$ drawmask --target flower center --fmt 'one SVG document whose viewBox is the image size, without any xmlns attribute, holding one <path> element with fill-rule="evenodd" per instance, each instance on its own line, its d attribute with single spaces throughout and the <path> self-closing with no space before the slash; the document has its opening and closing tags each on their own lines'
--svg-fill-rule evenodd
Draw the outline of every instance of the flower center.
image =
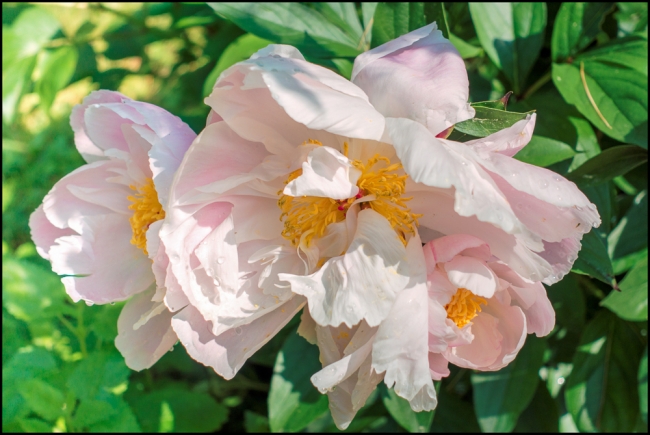
<svg viewBox="0 0 650 435">
<path fill-rule="evenodd" d="M 487 301 L 485 298 L 474 295 L 472 292 L 464 288 L 459 288 L 445 308 L 448 317 L 460 328 L 464 327 L 467 324 L 482 311 L 480 305 L 481 304 L 487 305 Z"/>
<path fill-rule="evenodd" d="M 362 173 L 357 182 L 359 190 L 356 196 L 347 199 L 339 200 L 323 197 L 294 197 L 286 195 L 280 190 L 278 204 L 282 212 L 280 219 L 285 224 L 281 235 L 297 247 L 304 234 L 305 244 L 309 246 L 314 237 L 318 238 L 323 236 L 328 225 L 343 221 L 350 206 L 358 199 L 364 196 L 373 194 L 376 198 L 371 201 L 360 204 L 362 209 L 371 208 L 386 218 L 406 245 L 405 233 L 416 234 L 417 219 L 423 215 L 412 213 L 405 203 L 413 198 L 403 198 L 407 176 L 396 173 L 402 168 L 402 164 L 391 164 L 389 159 L 383 156 L 375 155 L 365 164 L 355 160 L 351 162 Z M 298 169 L 290 174 L 284 184 L 287 184 L 302 174 L 302 169 Z M 348 144 L 344 143 L 344 153 L 347 157 Z"/>
<path fill-rule="evenodd" d="M 146 232 L 151 224 L 165 217 L 165 213 L 159 201 L 152 178 L 148 178 L 146 183 L 138 188 L 132 185 L 129 187 L 136 192 L 133 196 L 129 196 L 128 200 L 132 202 L 128 209 L 133 210 L 133 214 L 130 219 L 133 234 L 131 243 L 141 249 L 147 256 L 146 241 Z"/>
</svg>

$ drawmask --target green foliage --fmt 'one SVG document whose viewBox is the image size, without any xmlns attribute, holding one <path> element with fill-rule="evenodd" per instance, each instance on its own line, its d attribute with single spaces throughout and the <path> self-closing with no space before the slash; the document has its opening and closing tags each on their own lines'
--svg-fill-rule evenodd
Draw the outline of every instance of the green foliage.
<svg viewBox="0 0 650 435">
<path fill-rule="evenodd" d="M 556 313 L 556 327 L 545 340 L 530 336 L 517 358 L 501 371 L 478 373 L 450 366 L 451 375 L 436 384 L 439 405 L 433 413 L 414 413 L 406 401 L 381 385 L 354 419 L 347 432 L 560 431 L 647 431 L 647 3 L 410 3 L 214 3 L 91 4 L 83 5 L 3 3 L 3 407 L 3 432 L 198 432 L 337 431 L 327 409 L 328 399 L 314 388 L 309 378 L 321 368 L 317 349 L 295 334 L 295 321 L 255 354 L 232 381 L 225 381 L 189 357 L 180 345 L 149 370 L 129 371 L 113 343 L 122 304 L 97 306 L 72 303 L 60 281 L 31 244 L 27 219 L 56 181 L 84 163 L 75 149 L 69 122 L 70 110 L 95 88 L 117 90 L 130 97 L 156 104 L 183 118 L 197 133 L 204 127 L 208 109 L 203 102 L 222 71 L 271 43 L 293 44 L 310 60 L 349 78 L 355 56 L 434 21 L 465 59 L 476 118 L 456 125 L 450 139 L 465 141 L 501 130 L 535 112 L 537 117 L 533 139 L 515 158 L 545 168 L 575 181 L 597 207 L 603 223 L 585 236 L 572 273 L 546 290 Z"/>
</svg>

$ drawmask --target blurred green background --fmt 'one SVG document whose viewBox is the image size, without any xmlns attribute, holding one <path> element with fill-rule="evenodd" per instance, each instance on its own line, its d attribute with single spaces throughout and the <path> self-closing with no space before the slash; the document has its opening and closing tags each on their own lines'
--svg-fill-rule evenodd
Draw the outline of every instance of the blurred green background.
<svg viewBox="0 0 650 435">
<path fill-rule="evenodd" d="M 131 372 L 113 345 L 121 305 L 90 306 L 72 303 L 47 262 L 38 256 L 29 236 L 28 218 L 55 182 L 83 163 L 75 148 L 69 121 L 70 110 L 94 89 L 111 89 L 160 106 L 180 117 L 199 133 L 209 110 L 203 102 L 221 71 L 272 42 L 296 45 L 307 58 L 349 78 L 355 55 L 435 20 L 467 61 L 472 102 L 495 100 L 512 90 L 509 112 L 538 111 L 534 140 L 517 158 L 555 171 L 575 181 L 598 207 L 604 223 L 586 237 L 573 273 L 547 290 L 557 312 L 557 328 L 545 339 L 530 338 L 514 363 L 497 373 L 478 373 L 454 368 L 450 377 L 438 383 L 439 405 L 435 412 L 414 414 L 404 401 L 380 386 L 347 431 L 436 432 L 459 431 L 647 431 L 647 3 L 531 3 L 527 4 L 409 3 L 216 4 L 194 3 L 133 3 L 43 4 L 3 3 L 3 90 L 2 94 L 3 326 L 3 431 L 47 432 L 118 431 L 335 431 L 324 397 L 309 384 L 309 376 L 319 369 L 317 350 L 295 334 L 296 318 L 229 382 L 187 356 L 179 344 L 150 370 Z M 471 124 L 458 127 L 452 138 L 467 140 L 474 131 Z"/>
</svg>

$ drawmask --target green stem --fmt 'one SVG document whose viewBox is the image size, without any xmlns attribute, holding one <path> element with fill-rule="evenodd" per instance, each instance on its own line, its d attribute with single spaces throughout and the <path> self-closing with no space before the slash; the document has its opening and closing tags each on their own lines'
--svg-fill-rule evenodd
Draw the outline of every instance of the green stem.
<svg viewBox="0 0 650 435">
<path fill-rule="evenodd" d="M 552 79 L 552 73 L 549 69 L 549 71 L 541 77 L 526 90 L 521 98 L 523 101 L 531 96 L 548 82 Z"/>
<path fill-rule="evenodd" d="M 589 277 L 581 275 L 576 274 L 576 276 L 585 289 L 599 300 L 603 300 L 606 296 L 604 292 L 593 283 Z"/>
</svg>

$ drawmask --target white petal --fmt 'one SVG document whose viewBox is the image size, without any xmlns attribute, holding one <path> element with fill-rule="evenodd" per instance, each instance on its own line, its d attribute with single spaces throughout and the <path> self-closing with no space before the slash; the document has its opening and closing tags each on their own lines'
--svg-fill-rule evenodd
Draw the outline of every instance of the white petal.
<svg viewBox="0 0 650 435">
<path fill-rule="evenodd" d="M 324 146 L 315 148 L 307 157 L 307 161 L 302 164 L 302 174 L 286 185 L 283 194 L 295 197 L 305 196 L 328 197 L 334 199 L 345 199 L 355 196 L 359 190 L 356 184 L 362 172 L 351 164 L 348 158 L 333 148 Z"/>
<path fill-rule="evenodd" d="M 378 373 L 385 372 L 384 381 L 389 388 L 394 385 L 395 393 L 409 401 L 413 410 L 417 412 L 434 409 L 437 403 L 436 395 L 429 371 L 428 350 L 428 298 L 426 280 L 426 268 L 420 240 L 417 236 L 408 241 L 407 252 L 411 274 L 411 278 L 407 286 L 397 297 L 389 315 L 379 327 L 372 351 L 372 366 Z"/>
<path fill-rule="evenodd" d="M 287 274 L 280 274 L 279 279 L 290 282 L 293 292 L 308 297 L 310 313 L 317 323 L 324 326 L 330 325 L 335 326 L 344 323 L 350 327 L 365 319 L 370 326 L 376 326 L 386 317 L 398 292 L 402 290 L 408 281 L 408 267 L 406 263 L 406 252 L 402 243 L 386 219 L 371 209 L 361 210 L 358 216 L 358 223 L 354 239 L 345 255 L 328 260 L 318 272 L 308 276 L 299 276 Z"/>
<path fill-rule="evenodd" d="M 458 255 L 444 265 L 448 278 L 452 284 L 458 288 L 464 288 L 479 296 L 490 299 L 497 289 L 498 279 L 489 267 L 482 261 L 475 258 Z"/>
<path fill-rule="evenodd" d="M 493 152 L 502 154 L 508 156 L 513 156 L 527 144 L 529 143 L 532 137 L 536 119 L 536 114 L 527 115 L 526 119 L 520 120 L 510 127 L 499 131 L 486 137 L 466 142 L 465 145 L 473 148 L 481 155 L 486 155 Z"/>
</svg>

